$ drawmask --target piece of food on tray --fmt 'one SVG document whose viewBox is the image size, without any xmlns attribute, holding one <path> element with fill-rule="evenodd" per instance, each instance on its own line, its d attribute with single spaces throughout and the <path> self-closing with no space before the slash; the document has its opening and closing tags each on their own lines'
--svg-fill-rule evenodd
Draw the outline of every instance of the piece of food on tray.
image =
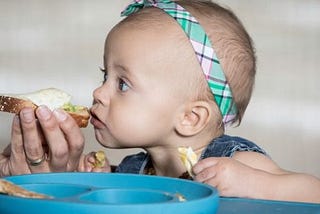
<svg viewBox="0 0 320 214">
<path fill-rule="evenodd" d="M 184 195 L 180 194 L 181 193 L 177 193 L 175 194 L 178 199 L 179 202 L 183 202 L 187 201 Z"/>
<path fill-rule="evenodd" d="M 196 154 L 192 149 L 191 147 L 179 147 L 178 150 L 180 157 L 180 158 L 187 170 L 187 171 L 192 178 L 194 177 L 194 175 L 192 171 L 192 167 L 198 162 L 198 158 Z"/>
<path fill-rule="evenodd" d="M 104 152 L 103 151 L 99 151 L 97 152 L 96 152 L 94 156 L 95 158 L 95 160 L 94 167 L 98 167 L 100 168 L 105 166 L 106 162 L 106 157 Z"/>
<path fill-rule="evenodd" d="M 22 108 L 27 107 L 31 107 L 34 109 L 41 105 L 45 105 L 52 110 L 59 108 L 64 110 L 74 118 L 79 127 L 83 128 L 87 126 L 90 115 L 87 107 L 83 106 L 75 105 L 71 104 L 71 95 L 59 89 L 53 88 L 44 89 L 30 93 L 20 94 L 16 94 L 0 95 L 0 111 L 18 114 Z"/>
<path fill-rule="evenodd" d="M 40 198 L 38 199 L 52 198 L 52 197 L 42 194 L 37 193 L 30 191 L 27 190 L 4 179 L 0 179 L 0 192 L 1 194 L 5 194 L 15 196 L 27 198 Z"/>
</svg>

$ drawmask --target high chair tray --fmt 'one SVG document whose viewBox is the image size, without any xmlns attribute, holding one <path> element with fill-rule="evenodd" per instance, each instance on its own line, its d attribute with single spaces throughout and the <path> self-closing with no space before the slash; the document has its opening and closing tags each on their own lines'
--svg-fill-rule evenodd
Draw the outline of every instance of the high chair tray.
<svg viewBox="0 0 320 214">
<path fill-rule="evenodd" d="M 48 173 L 44 174 L 36 174 L 6 177 L 6 179 L 28 190 L 48 195 L 54 197 L 51 199 L 38 199 L 24 198 L 0 194 L 0 214 L 15 213 L 30 213 L 34 214 L 39 213 L 53 214 L 62 213 L 91 213 L 95 214 L 104 213 L 120 214 L 127 213 L 182 213 L 187 214 L 202 213 L 215 214 L 218 207 L 219 197 L 216 189 L 201 183 L 186 180 L 155 176 L 127 174 L 109 173 Z"/>
<path fill-rule="evenodd" d="M 253 199 L 239 198 L 228 198 L 220 197 L 219 207 L 216 213 L 219 214 L 278 214 L 320 214 L 320 204 L 311 203 L 291 202 L 284 201 L 262 200 Z"/>
</svg>

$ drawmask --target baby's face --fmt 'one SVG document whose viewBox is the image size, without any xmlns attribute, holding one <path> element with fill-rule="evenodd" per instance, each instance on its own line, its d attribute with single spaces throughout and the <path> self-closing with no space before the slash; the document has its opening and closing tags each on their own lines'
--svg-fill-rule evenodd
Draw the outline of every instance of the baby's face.
<svg viewBox="0 0 320 214">
<path fill-rule="evenodd" d="M 174 125 L 178 111 L 185 102 L 184 90 L 181 90 L 181 76 L 177 74 L 176 70 L 181 70 L 184 65 L 179 58 L 179 52 L 176 47 L 177 43 L 172 35 L 169 34 L 166 29 L 161 30 L 149 29 L 139 30 L 130 28 L 126 26 L 120 26 L 111 31 L 106 41 L 104 57 L 105 77 L 103 85 L 98 88 L 94 91 L 94 97 L 95 103 L 92 108 L 93 118 L 91 122 L 94 126 L 97 140 L 102 144 L 108 147 L 118 148 L 119 147 L 142 147 L 153 146 L 164 143 L 174 131 Z"/>
</svg>

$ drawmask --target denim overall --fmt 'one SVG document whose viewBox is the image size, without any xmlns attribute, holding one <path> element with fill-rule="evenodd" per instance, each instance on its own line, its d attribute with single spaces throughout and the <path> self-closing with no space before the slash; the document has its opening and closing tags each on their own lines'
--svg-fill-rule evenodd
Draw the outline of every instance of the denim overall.
<svg viewBox="0 0 320 214">
<path fill-rule="evenodd" d="M 266 155 L 266 152 L 261 148 L 252 142 L 242 138 L 234 136 L 223 135 L 213 140 L 202 153 L 200 159 L 204 159 L 210 157 L 232 157 L 235 152 L 240 151 L 249 151 L 258 152 Z M 143 174 L 144 170 L 147 165 L 151 161 L 149 153 L 141 152 L 140 153 L 132 155 L 125 157 L 116 169 L 115 172 L 126 173 Z"/>
</svg>

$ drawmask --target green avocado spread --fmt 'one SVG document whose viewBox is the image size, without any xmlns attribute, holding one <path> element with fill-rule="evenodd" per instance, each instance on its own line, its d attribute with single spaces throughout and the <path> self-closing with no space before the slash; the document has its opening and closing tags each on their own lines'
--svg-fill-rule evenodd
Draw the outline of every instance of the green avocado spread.
<svg viewBox="0 0 320 214">
<path fill-rule="evenodd" d="M 70 103 L 65 103 L 67 104 L 64 104 L 61 108 L 66 111 L 69 112 L 76 112 L 84 108 L 81 106 L 74 105 Z"/>
</svg>

